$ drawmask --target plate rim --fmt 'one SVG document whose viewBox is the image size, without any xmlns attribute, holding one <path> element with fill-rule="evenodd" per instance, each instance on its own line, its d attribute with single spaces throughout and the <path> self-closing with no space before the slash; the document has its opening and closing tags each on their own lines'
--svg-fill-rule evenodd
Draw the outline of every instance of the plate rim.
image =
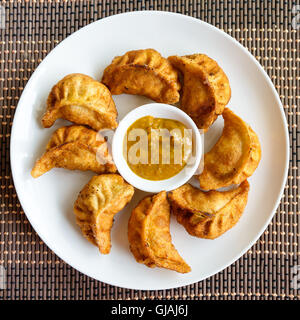
<svg viewBox="0 0 300 320">
<path fill-rule="evenodd" d="M 91 278 L 104 283 L 122 288 L 137 290 L 164 290 L 178 288 L 202 281 L 211 277 L 227 268 L 240 258 L 256 243 L 270 223 L 280 203 L 286 182 L 288 174 L 290 154 L 289 153 L 290 147 L 288 125 L 287 121 L 279 95 L 271 79 L 262 66 L 255 58 L 248 49 L 241 44 L 234 38 L 222 30 L 211 24 L 200 19 L 179 13 L 164 11 L 152 10 L 136 11 L 121 13 L 102 18 L 92 22 L 72 33 L 64 39 L 49 52 L 32 73 L 23 90 L 19 100 L 17 106 L 13 119 L 10 142 L 9 146 L 10 150 L 10 163 L 13 182 L 18 199 L 25 214 L 32 227 L 41 239 L 48 247 L 52 251 L 63 261 L 79 272 Z M 49 58 L 63 43 L 66 44 L 72 37 L 76 37 L 84 28 L 86 30 L 93 25 L 109 20 L 116 19 L 120 16 L 125 15 L 153 15 L 151 16 L 166 15 L 175 16 L 179 18 L 189 20 L 203 25 L 221 34 L 242 50 L 254 63 L 263 76 L 277 101 L 278 106 L 285 133 L 285 158 L 286 158 L 283 177 L 279 193 L 276 201 L 265 224 L 259 230 L 256 235 L 249 243 L 246 247 L 237 254 L 228 262 L 221 267 L 195 281 L 187 280 L 186 284 L 179 286 L 174 286 L 160 287 L 156 286 L 144 288 L 145 287 L 124 286 L 114 283 L 113 279 L 109 282 L 98 279 L 69 262 L 68 259 L 63 259 L 60 250 L 53 243 L 50 246 L 39 231 L 38 223 L 36 225 L 26 212 L 30 211 L 28 207 L 24 206 L 24 202 L 22 198 L 21 186 L 16 177 L 15 169 L 16 165 L 15 161 L 15 151 L 12 146 L 14 142 L 17 130 L 15 125 L 15 121 L 20 115 L 20 110 L 19 105 L 21 105 L 25 95 L 39 70 Z"/>
</svg>

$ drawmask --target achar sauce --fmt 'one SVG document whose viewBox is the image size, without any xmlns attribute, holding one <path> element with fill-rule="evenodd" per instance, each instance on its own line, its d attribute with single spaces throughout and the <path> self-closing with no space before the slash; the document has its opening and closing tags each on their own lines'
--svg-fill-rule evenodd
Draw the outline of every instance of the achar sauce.
<svg viewBox="0 0 300 320">
<path fill-rule="evenodd" d="M 162 180 L 170 178 L 174 176 L 182 170 L 186 165 L 188 160 L 192 153 L 193 146 L 192 141 L 192 133 L 184 124 L 176 120 L 171 119 L 157 118 L 150 116 L 146 116 L 137 120 L 128 128 L 127 133 L 124 139 L 123 152 L 125 158 L 131 170 L 140 177 L 150 180 Z"/>
</svg>

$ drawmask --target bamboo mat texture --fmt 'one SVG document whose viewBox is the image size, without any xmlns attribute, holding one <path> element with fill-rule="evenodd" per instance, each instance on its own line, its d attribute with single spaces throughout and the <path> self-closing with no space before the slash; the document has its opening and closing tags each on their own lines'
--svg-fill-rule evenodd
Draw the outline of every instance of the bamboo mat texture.
<svg viewBox="0 0 300 320">
<path fill-rule="evenodd" d="M 300 79 L 299 54 L 300 30 L 296 25 L 300 18 L 296 16 L 300 10 L 293 1 L 147 1 L 79 1 L 1 1 L 0 35 L 0 146 L 1 150 L 0 175 L 0 265 L 6 269 L 7 285 L 5 290 L 0 290 L 0 299 L 175 299 L 225 300 L 268 299 L 300 299 L 300 290 L 295 286 L 297 266 L 300 270 L 299 245 L 299 224 L 300 220 L 299 201 L 299 177 L 298 166 L 300 159 L 300 131 L 299 127 Z M 225 270 L 206 280 L 192 285 L 171 290 L 151 291 L 141 291 L 129 290 L 108 285 L 92 279 L 78 272 L 58 258 L 41 240 L 29 223 L 20 205 L 12 182 L 9 154 L 10 134 L 15 111 L 22 91 L 34 70 L 47 54 L 59 43 L 69 35 L 80 28 L 96 20 L 115 14 L 137 10 L 157 10 L 177 12 L 198 18 L 214 25 L 235 38 L 253 54 L 269 75 L 279 93 L 288 122 L 290 142 L 290 162 L 288 178 L 281 202 L 271 223 L 253 247 L 241 258 Z"/>
</svg>

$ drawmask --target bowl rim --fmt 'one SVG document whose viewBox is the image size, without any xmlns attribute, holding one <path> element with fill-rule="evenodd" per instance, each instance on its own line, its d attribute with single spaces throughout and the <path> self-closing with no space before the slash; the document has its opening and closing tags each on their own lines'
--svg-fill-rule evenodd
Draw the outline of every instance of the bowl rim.
<svg viewBox="0 0 300 320">
<path fill-rule="evenodd" d="M 189 115 L 180 109 L 178 107 L 166 104 L 153 102 L 154 103 L 145 104 L 134 109 L 127 114 L 121 120 L 114 134 L 112 141 L 112 156 L 119 173 L 126 181 L 138 189 L 146 192 L 157 193 L 161 191 L 168 191 L 173 190 L 181 186 L 191 179 L 199 167 L 203 153 L 203 145 L 199 130 Z M 179 172 L 171 178 L 162 180 L 150 180 L 142 178 L 133 172 L 128 165 L 123 155 L 123 145 L 124 137 L 130 125 L 131 125 L 137 120 L 145 116 L 151 116 L 181 121 L 190 129 L 192 129 L 195 146 L 195 160 L 192 165 L 187 165 Z M 166 113 L 170 116 L 158 116 L 159 112 Z M 120 149 L 122 155 L 120 158 Z"/>
</svg>

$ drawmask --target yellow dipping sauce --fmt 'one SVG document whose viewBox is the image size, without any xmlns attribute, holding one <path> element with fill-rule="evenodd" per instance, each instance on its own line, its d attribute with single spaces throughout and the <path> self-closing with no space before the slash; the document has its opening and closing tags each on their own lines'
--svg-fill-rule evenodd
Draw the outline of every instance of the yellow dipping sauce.
<svg viewBox="0 0 300 320">
<path fill-rule="evenodd" d="M 176 120 L 171 119 L 157 118 L 150 116 L 145 116 L 135 121 L 128 129 L 124 141 L 123 150 L 124 156 L 129 166 L 133 172 L 144 179 L 153 180 L 162 180 L 170 178 L 179 173 L 186 165 L 188 160 L 192 153 L 193 146 L 192 141 L 192 132 L 182 123 Z"/>
</svg>

